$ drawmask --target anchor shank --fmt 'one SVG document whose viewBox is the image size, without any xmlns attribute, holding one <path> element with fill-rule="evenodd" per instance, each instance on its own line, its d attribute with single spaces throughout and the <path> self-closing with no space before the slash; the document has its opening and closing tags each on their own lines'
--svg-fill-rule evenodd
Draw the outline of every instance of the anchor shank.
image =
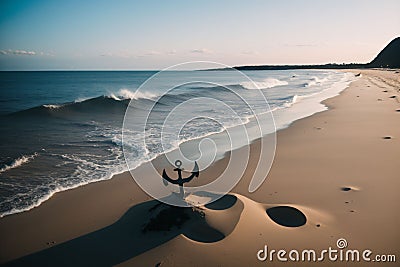
<svg viewBox="0 0 400 267">
<path fill-rule="evenodd" d="M 180 193 L 180 196 L 183 200 L 184 196 L 183 182 L 182 175 L 182 170 L 179 168 L 177 168 L 178 174 L 178 181 Z"/>
</svg>

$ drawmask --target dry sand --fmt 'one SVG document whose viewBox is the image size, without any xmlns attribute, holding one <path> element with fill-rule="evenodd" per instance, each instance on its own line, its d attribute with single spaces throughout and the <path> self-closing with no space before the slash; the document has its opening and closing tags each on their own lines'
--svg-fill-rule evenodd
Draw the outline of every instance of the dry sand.
<svg viewBox="0 0 400 267">
<path fill-rule="evenodd" d="M 395 254 L 400 261 L 400 217 L 399 210 L 400 196 L 397 191 L 400 184 L 398 165 L 400 154 L 400 75 L 394 71 L 369 70 L 353 71 L 363 75 L 339 96 L 325 101 L 329 110 L 295 122 L 288 128 L 278 132 L 276 157 L 267 179 L 257 191 L 251 194 L 247 191 L 259 145 L 257 140 L 251 146 L 251 162 L 243 178 L 230 194 L 214 204 L 197 209 L 171 210 L 164 205 L 159 205 L 140 190 L 128 173 L 121 174 L 110 180 L 92 184 L 57 194 L 37 208 L 25 213 L 0 218 L 0 263 L 7 262 L 11 265 L 49 266 L 74 265 L 110 266 L 119 264 L 123 266 L 186 266 L 348 266 L 347 262 L 325 260 L 317 263 L 301 262 L 292 263 L 273 261 L 258 262 L 256 253 L 267 244 L 269 250 L 313 249 L 318 252 L 329 247 L 337 250 L 336 241 L 340 238 L 346 238 L 348 245 L 347 249 L 370 249 L 374 254 Z M 201 177 L 213 178 L 222 171 L 227 162 L 226 157 L 202 173 Z M 153 225 L 182 225 L 166 231 L 142 231 L 145 224 L 149 225 L 153 217 Z M 396 263 L 379 263 L 379 266 L 396 266 Z M 350 264 L 364 266 L 365 262 Z"/>
</svg>

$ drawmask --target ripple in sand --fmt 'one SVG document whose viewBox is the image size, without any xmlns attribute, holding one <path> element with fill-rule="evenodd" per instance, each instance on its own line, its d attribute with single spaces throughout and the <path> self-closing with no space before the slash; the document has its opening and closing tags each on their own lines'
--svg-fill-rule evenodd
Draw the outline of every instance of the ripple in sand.
<svg viewBox="0 0 400 267">
<path fill-rule="evenodd" d="M 283 226 L 290 227 L 298 227 L 304 225 L 307 221 L 306 216 L 299 210 L 293 207 L 287 206 L 279 206 L 271 208 L 270 208 L 266 210 L 267 215 L 276 223 Z"/>
</svg>

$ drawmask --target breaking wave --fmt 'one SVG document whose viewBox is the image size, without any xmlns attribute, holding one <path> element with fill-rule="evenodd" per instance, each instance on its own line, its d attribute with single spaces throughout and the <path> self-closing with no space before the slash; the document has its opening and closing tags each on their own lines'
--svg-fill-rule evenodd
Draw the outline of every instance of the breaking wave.
<svg viewBox="0 0 400 267">
<path fill-rule="evenodd" d="M 27 163 L 34 159 L 34 158 L 39 154 L 35 153 L 31 155 L 24 155 L 14 160 L 9 164 L 5 164 L 0 170 L 0 173 L 2 173 L 15 168 L 19 168 L 18 167 Z"/>
<path fill-rule="evenodd" d="M 244 82 L 240 83 L 241 86 L 246 89 L 265 89 L 272 88 L 277 86 L 281 86 L 288 85 L 288 82 L 280 80 L 273 78 L 267 78 L 260 82 L 254 82 L 248 81 L 250 82 Z"/>
</svg>

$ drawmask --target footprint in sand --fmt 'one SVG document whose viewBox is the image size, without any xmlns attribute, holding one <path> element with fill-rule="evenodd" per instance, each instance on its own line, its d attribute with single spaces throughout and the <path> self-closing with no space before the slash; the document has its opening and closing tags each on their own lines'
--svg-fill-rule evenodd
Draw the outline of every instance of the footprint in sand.
<svg viewBox="0 0 400 267">
<path fill-rule="evenodd" d="M 391 99 L 398 97 L 394 95 L 389 97 L 390 98 L 393 98 Z"/>
<path fill-rule="evenodd" d="M 384 136 L 383 139 L 385 140 L 389 140 L 393 138 L 390 136 Z"/>
<path fill-rule="evenodd" d="M 299 210 L 293 207 L 287 206 L 276 206 L 278 207 L 273 207 L 266 210 L 268 216 L 276 223 L 282 226 L 291 227 L 298 227 L 304 225 L 307 221 L 307 219 L 305 215 Z"/>
<path fill-rule="evenodd" d="M 355 186 L 342 186 L 344 187 L 340 187 L 340 190 L 343 192 L 356 192 L 361 190 L 361 189 Z M 351 201 L 352 203 L 352 200 Z"/>
<path fill-rule="evenodd" d="M 396 112 L 400 112 L 400 109 L 397 109 Z"/>
</svg>

